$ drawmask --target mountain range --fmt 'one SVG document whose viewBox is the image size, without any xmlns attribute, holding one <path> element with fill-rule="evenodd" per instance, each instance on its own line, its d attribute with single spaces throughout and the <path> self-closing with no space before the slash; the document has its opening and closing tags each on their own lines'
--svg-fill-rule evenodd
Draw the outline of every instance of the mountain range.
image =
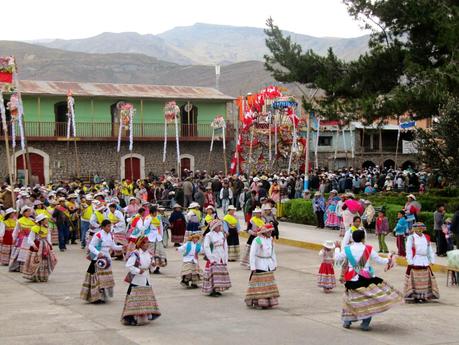
<svg viewBox="0 0 459 345">
<path fill-rule="evenodd" d="M 240 27 L 198 23 L 191 26 L 176 27 L 158 35 L 142 35 L 133 32 L 117 33 L 111 33 L 107 32 L 93 37 L 81 39 L 44 41 L 32 42 L 43 46 L 65 50 L 92 53 L 137 53 L 155 57 L 161 60 L 188 65 L 228 64 L 253 60 L 262 62 L 264 54 L 268 53 L 265 43 L 266 36 L 262 28 L 248 27 Z M 329 47 L 333 48 L 338 57 L 347 60 L 351 60 L 356 58 L 368 49 L 368 35 L 352 38 L 341 38 L 325 37 L 321 38 L 285 31 L 284 35 L 290 35 L 294 41 L 301 45 L 304 50 L 311 49 L 322 55 L 326 53 Z"/>
<path fill-rule="evenodd" d="M 223 93 L 233 96 L 257 91 L 261 88 L 276 82 L 264 68 L 262 60 L 263 54 L 267 52 L 264 43 L 265 36 L 262 29 L 201 24 L 196 24 L 189 27 L 179 27 L 158 35 L 140 35 L 136 33 L 105 33 L 91 38 L 75 40 L 44 40 L 31 43 L 8 41 L 0 41 L 0 55 L 16 55 L 20 79 L 89 82 L 125 83 L 171 85 L 182 85 L 215 87 L 215 76 L 214 63 L 222 64 L 219 88 Z M 339 57 L 347 59 L 355 58 L 367 49 L 368 36 L 353 39 L 321 38 L 292 34 L 292 37 L 306 49 L 313 49 L 319 53 L 325 53 L 331 43 Z"/>
</svg>

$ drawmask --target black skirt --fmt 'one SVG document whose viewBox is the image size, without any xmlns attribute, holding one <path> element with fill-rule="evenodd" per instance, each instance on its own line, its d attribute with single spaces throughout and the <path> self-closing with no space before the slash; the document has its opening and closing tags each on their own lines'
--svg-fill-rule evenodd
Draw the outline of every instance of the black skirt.
<svg viewBox="0 0 459 345">
<path fill-rule="evenodd" d="M 378 277 L 366 278 L 362 276 L 359 275 L 359 279 L 356 281 L 347 281 L 345 284 L 346 289 L 350 290 L 354 290 L 359 288 L 361 287 L 365 287 L 365 288 L 372 284 L 376 284 L 375 285 L 379 284 L 383 282 L 383 279 L 382 279 Z"/>
<path fill-rule="evenodd" d="M 238 246 L 239 244 L 239 237 L 238 232 L 236 228 L 229 228 L 228 234 L 227 241 L 228 246 Z"/>
</svg>

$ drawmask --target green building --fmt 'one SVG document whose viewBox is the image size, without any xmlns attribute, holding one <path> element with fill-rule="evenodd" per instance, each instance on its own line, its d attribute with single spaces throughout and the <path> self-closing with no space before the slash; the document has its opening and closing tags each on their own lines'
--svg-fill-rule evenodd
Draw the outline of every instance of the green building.
<svg viewBox="0 0 459 345">
<path fill-rule="evenodd" d="M 177 167 L 177 162 L 174 124 L 167 127 L 167 158 L 165 163 L 162 162 L 164 139 L 164 105 L 170 101 L 175 101 L 180 108 L 180 117 L 178 129 L 180 144 L 180 157 L 181 169 L 200 170 L 221 170 L 225 169 L 221 142 L 216 142 L 210 160 L 208 155 L 212 131 L 210 124 L 216 115 L 223 115 L 227 121 L 227 140 L 232 140 L 234 136 L 228 112 L 233 99 L 215 89 L 201 87 L 151 85 L 32 81 L 21 81 L 19 85 L 23 101 L 25 128 L 33 177 L 36 182 L 45 183 L 59 179 L 71 178 L 78 174 L 84 178 L 97 174 L 101 176 L 119 178 L 145 178 L 149 173 L 158 174 Z M 121 151 L 117 153 L 117 145 L 120 123 L 116 108 L 117 102 L 127 102 L 133 104 L 136 110 L 133 123 L 133 136 L 134 144 L 132 153 L 128 150 L 129 142 L 129 131 L 124 129 L 121 133 Z M 67 141 L 67 94 L 71 89 L 75 102 L 76 137 Z M 18 136 L 17 146 L 13 156 L 13 164 L 16 170 L 23 170 L 24 164 Z M 6 164 L 0 169 L 4 177 L 7 173 Z M 7 111 L 7 122 L 12 118 Z M 5 94 L 5 104 L 10 97 Z M 1 154 L 5 154 L 3 144 Z"/>
</svg>

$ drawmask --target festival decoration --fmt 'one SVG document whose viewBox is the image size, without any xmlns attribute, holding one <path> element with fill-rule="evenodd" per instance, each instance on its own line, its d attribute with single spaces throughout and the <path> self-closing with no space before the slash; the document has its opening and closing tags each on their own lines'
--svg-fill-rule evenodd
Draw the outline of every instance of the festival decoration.
<svg viewBox="0 0 459 345">
<path fill-rule="evenodd" d="M 10 111 L 11 119 L 11 128 L 12 134 L 11 132 L 12 142 L 12 148 L 15 149 L 16 145 L 16 123 L 18 123 L 19 127 L 21 145 L 21 149 L 24 150 L 25 148 L 25 138 L 22 118 L 23 114 L 23 110 L 19 92 L 13 92 L 10 98 L 10 100 L 7 104 L 8 110 Z"/>
<path fill-rule="evenodd" d="M 180 113 L 180 109 L 174 100 L 166 103 L 164 109 L 164 135 L 163 158 L 163 164 L 166 160 L 167 149 L 168 127 L 169 124 L 175 124 L 176 148 L 177 160 L 177 164 L 181 163 L 180 162 L 180 150 L 179 146 L 178 123 L 178 118 Z"/>
<path fill-rule="evenodd" d="M 226 147 L 226 139 L 225 134 L 226 124 L 223 116 L 221 115 L 217 115 L 211 123 L 210 125 L 212 129 L 212 135 L 210 147 L 210 152 L 214 151 L 213 150 L 213 146 L 215 138 L 215 131 L 221 129 L 222 131 L 223 148 L 225 151 Z"/>
<path fill-rule="evenodd" d="M 69 89 L 67 93 L 67 139 L 69 139 L 71 134 L 71 127 L 73 132 L 73 137 L 76 137 L 76 128 L 75 119 L 74 104 L 74 100 L 73 95 L 71 90 Z"/>
<path fill-rule="evenodd" d="M 16 67 L 15 58 L 12 56 L 0 56 L 0 83 L 4 83 L 11 84 L 13 81 L 13 76 L 16 71 Z"/>
<path fill-rule="evenodd" d="M 116 111 L 119 117 L 120 122 L 117 147 L 117 152 L 120 152 L 121 140 L 122 133 L 123 129 L 129 129 L 129 151 L 133 152 L 132 151 L 133 147 L 133 119 L 136 111 L 134 107 L 131 103 L 127 103 L 121 101 L 116 104 Z"/>
</svg>

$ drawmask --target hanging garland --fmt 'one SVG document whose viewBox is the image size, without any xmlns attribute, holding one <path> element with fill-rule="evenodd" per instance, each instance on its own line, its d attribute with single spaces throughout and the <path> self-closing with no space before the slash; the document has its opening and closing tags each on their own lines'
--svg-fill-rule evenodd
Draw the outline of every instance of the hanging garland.
<svg viewBox="0 0 459 345">
<path fill-rule="evenodd" d="M 15 58 L 12 56 L 0 56 L 0 83 L 4 83 L 11 84 L 13 83 L 13 76 L 16 71 L 16 67 Z"/>
<path fill-rule="evenodd" d="M 119 115 L 120 124 L 119 128 L 117 148 L 117 152 L 120 152 L 121 141 L 122 131 L 124 128 L 129 129 L 129 151 L 133 152 L 132 151 L 133 147 L 133 119 L 135 114 L 135 110 L 134 106 L 130 103 L 118 102 L 116 106 L 117 112 Z"/>
<path fill-rule="evenodd" d="M 70 130 L 72 126 L 73 136 L 74 137 L 76 137 L 76 127 L 75 120 L 74 103 L 74 99 L 72 95 L 72 92 L 69 88 L 67 95 L 67 139 L 69 139 L 71 134 Z"/>
<path fill-rule="evenodd" d="M 16 147 L 16 122 L 19 126 L 20 137 L 21 143 L 21 149 L 23 150 L 25 149 L 25 145 L 24 130 L 22 120 L 23 110 L 22 106 L 19 93 L 15 92 L 11 95 L 9 103 L 7 103 L 7 107 L 10 112 L 11 117 L 12 139 L 12 148 L 15 149 Z"/>
<path fill-rule="evenodd" d="M 221 115 L 217 115 L 211 123 L 210 125 L 212 129 L 212 136 L 210 148 L 210 152 L 214 151 L 213 150 L 213 146 L 215 137 L 215 130 L 220 129 L 222 129 L 223 149 L 225 150 L 226 148 L 226 140 L 225 135 L 226 123 L 223 116 Z"/>
<path fill-rule="evenodd" d="M 164 135 L 163 158 L 163 164 L 166 160 L 168 131 L 167 129 L 169 124 L 175 124 L 176 145 L 177 161 L 178 163 L 180 160 L 179 139 L 178 134 L 178 117 L 180 112 L 180 108 L 179 108 L 174 100 L 165 104 L 164 111 Z"/>
</svg>

